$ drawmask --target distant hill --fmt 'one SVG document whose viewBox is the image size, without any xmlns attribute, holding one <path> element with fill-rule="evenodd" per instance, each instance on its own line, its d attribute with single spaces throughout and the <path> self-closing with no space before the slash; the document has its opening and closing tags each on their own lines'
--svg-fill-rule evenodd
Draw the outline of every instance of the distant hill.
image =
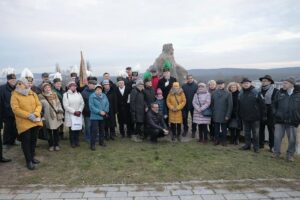
<svg viewBox="0 0 300 200">
<path fill-rule="evenodd" d="M 217 79 L 234 80 L 239 79 L 242 77 L 247 77 L 253 80 L 257 80 L 258 78 L 263 76 L 267 74 L 271 75 L 275 81 L 279 81 L 287 77 L 292 76 L 296 78 L 296 80 L 300 80 L 300 67 L 291 67 L 287 68 L 262 69 L 231 68 L 209 69 L 194 69 L 188 70 L 188 73 L 193 75 L 196 80 L 207 81 L 213 79 Z"/>
</svg>

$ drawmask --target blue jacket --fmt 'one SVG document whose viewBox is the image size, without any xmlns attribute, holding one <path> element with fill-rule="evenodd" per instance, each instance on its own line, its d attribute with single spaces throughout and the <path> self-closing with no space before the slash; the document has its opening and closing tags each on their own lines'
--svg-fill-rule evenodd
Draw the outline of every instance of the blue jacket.
<svg viewBox="0 0 300 200">
<path fill-rule="evenodd" d="M 89 100 L 90 118 L 92 120 L 103 120 L 103 116 L 100 115 L 101 110 L 102 111 L 108 113 L 109 111 L 109 103 L 107 98 L 105 94 L 103 93 L 102 92 L 101 96 L 97 96 L 95 92 L 90 95 Z"/>
</svg>

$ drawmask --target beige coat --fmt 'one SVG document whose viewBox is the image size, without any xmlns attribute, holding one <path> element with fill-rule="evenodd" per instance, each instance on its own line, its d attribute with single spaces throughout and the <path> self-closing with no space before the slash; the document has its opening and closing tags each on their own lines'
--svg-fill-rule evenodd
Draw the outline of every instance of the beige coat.
<svg viewBox="0 0 300 200">
<path fill-rule="evenodd" d="M 39 95 L 39 98 L 43 108 L 43 111 L 44 123 L 47 129 L 54 130 L 58 129 L 63 123 L 63 110 L 60 102 L 56 94 L 54 93 L 52 93 L 48 99 L 48 100 L 49 101 L 46 100 L 47 96 L 45 96 L 42 94 Z M 53 108 L 49 105 L 48 101 L 50 102 L 52 104 Z"/>
</svg>

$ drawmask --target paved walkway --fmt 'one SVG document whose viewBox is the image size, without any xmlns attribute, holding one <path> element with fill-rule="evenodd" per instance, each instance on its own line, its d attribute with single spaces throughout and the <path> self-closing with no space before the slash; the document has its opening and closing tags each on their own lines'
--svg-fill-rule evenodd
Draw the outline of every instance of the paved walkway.
<svg viewBox="0 0 300 200">
<path fill-rule="evenodd" d="M 300 199 L 300 184 L 298 180 L 294 180 L 285 182 L 286 187 L 278 186 L 272 186 L 265 180 L 248 181 L 237 181 L 233 182 L 223 181 L 195 181 L 179 183 L 160 183 L 156 184 L 126 185 L 121 184 L 117 185 L 110 185 L 88 186 L 77 188 L 71 188 L 64 186 L 48 186 L 34 185 L 21 187 L 19 186 L 0 186 L 0 199 L 59 199 L 61 200 L 66 199 L 107 200 L 241 200 L 248 199 L 252 200 L 257 199 Z"/>
</svg>

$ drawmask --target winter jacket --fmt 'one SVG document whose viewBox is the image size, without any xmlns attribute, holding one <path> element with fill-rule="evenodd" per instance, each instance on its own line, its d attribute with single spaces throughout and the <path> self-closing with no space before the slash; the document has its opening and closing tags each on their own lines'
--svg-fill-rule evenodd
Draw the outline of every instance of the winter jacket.
<svg viewBox="0 0 300 200">
<path fill-rule="evenodd" d="M 63 96 L 63 104 L 65 111 L 65 126 L 67 127 L 71 127 L 72 125 L 71 116 L 77 111 L 82 112 L 84 107 L 84 101 L 81 94 L 78 92 L 77 91 L 73 93 L 71 90 L 68 90 Z M 82 114 L 80 116 L 82 119 Z"/>
<path fill-rule="evenodd" d="M 43 109 L 43 117 L 45 120 L 46 129 L 55 130 L 60 127 L 63 123 L 63 115 L 64 111 L 63 110 L 60 102 L 58 97 L 57 97 L 56 93 L 53 93 L 49 96 L 51 97 L 48 97 L 42 94 L 39 94 L 38 96 L 42 105 Z M 48 98 L 48 102 L 47 100 L 46 98 Z M 51 105 L 49 104 L 50 102 L 51 104 Z"/>
<path fill-rule="evenodd" d="M 15 91 L 12 92 L 11 101 L 11 107 L 13 112 L 15 116 L 17 129 L 19 134 L 21 134 L 31 128 L 39 126 L 43 126 L 42 121 L 36 122 L 29 120 L 28 118 L 30 114 L 34 114 L 37 118 L 41 118 L 41 115 L 42 107 L 38 97 L 37 94 L 30 90 L 28 94 L 29 95 L 23 95 Z"/>
<path fill-rule="evenodd" d="M 194 94 L 193 101 L 192 101 L 194 109 L 193 116 L 193 122 L 197 124 L 210 124 L 211 120 L 211 117 L 204 117 L 202 113 L 205 109 L 209 108 L 211 103 L 211 96 L 209 92 L 203 93 L 196 92 L 198 93 Z"/>
<path fill-rule="evenodd" d="M 89 100 L 90 116 L 91 121 L 92 120 L 104 120 L 104 116 L 100 115 L 101 110 L 102 111 L 106 113 L 110 112 L 109 111 L 109 102 L 106 95 L 103 92 L 99 97 L 95 92 L 90 96 Z"/>
<path fill-rule="evenodd" d="M 257 121 L 261 120 L 265 111 L 265 106 L 264 102 L 260 96 L 258 95 L 258 91 L 252 85 L 250 88 L 246 89 L 242 89 L 240 93 L 239 92 L 238 108 L 238 112 L 241 119 L 241 120 L 246 121 Z"/>
<path fill-rule="evenodd" d="M 87 87 L 81 92 L 82 98 L 83 96 L 84 104 L 83 115 L 84 117 L 88 117 L 89 119 L 90 115 L 89 102 L 89 98 L 92 93 L 94 93 L 95 90 L 91 90 Z"/>
<path fill-rule="evenodd" d="M 158 103 L 159 107 L 159 113 L 163 116 L 168 115 L 167 110 L 166 103 L 164 99 L 156 99 L 156 103 Z"/>
<path fill-rule="evenodd" d="M 163 116 L 159 113 L 156 113 L 154 112 L 150 109 L 149 109 L 146 114 L 146 128 L 151 129 L 160 129 L 158 130 L 166 129 L 166 124 L 165 124 Z"/>
<path fill-rule="evenodd" d="M 137 122 L 142 123 L 144 122 L 145 110 L 147 106 L 145 101 L 144 94 L 143 90 L 141 91 L 135 87 L 134 87 L 131 92 L 130 97 L 130 109 L 132 120 L 135 124 Z"/>
<path fill-rule="evenodd" d="M 193 102 L 194 96 L 197 91 L 198 87 L 196 83 L 194 81 L 191 83 L 187 83 L 182 86 L 182 88 L 186 97 L 186 100 L 187 102 L 184 108 L 184 109 L 189 110 L 193 109 Z"/>
<path fill-rule="evenodd" d="M 129 121 L 128 117 L 130 117 L 130 104 L 128 102 L 128 97 L 130 94 L 131 89 L 127 86 L 126 85 L 124 91 L 123 96 L 121 93 L 118 87 L 116 90 L 117 104 L 118 118 L 118 122 L 121 123 L 127 123 Z"/>
<path fill-rule="evenodd" d="M 172 87 L 173 83 L 177 81 L 176 78 L 175 78 L 171 76 L 169 80 L 169 84 L 167 86 L 166 84 L 167 80 L 164 77 L 159 80 L 158 84 L 158 88 L 160 88 L 162 90 L 164 99 L 167 99 L 167 97 Z"/>
<path fill-rule="evenodd" d="M 114 89 L 113 91 L 112 87 L 109 91 L 104 91 L 105 95 L 106 94 L 109 104 L 109 110 L 107 118 L 107 126 L 108 124 L 112 127 L 116 126 L 116 116 L 115 116 L 118 111 L 117 104 L 117 99 L 116 94 Z"/>
<path fill-rule="evenodd" d="M 156 98 L 155 97 L 155 92 L 153 88 L 151 87 L 145 87 L 144 92 L 145 96 L 145 100 L 148 107 L 150 109 L 152 103 L 155 102 Z"/>
<path fill-rule="evenodd" d="M 212 93 L 212 97 L 211 106 L 213 113 L 213 121 L 217 123 L 224 123 L 228 122 L 225 120 L 226 116 L 229 120 L 230 119 L 232 110 L 232 95 L 228 91 L 217 89 L 216 91 Z"/>
<path fill-rule="evenodd" d="M 177 123 L 181 124 L 183 120 L 182 119 L 182 110 L 184 107 L 186 103 L 186 100 L 185 95 L 182 89 L 179 89 L 181 90 L 177 93 L 173 93 L 172 90 L 170 92 L 167 97 L 167 105 L 169 109 L 169 123 Z M 175 107 L 178 110 L 176 111 L 172 111 Z"/>
<path fill-rule="evenodd" d="M 154 89 L 155 93 L 155 95 L 158 87 L 159 77 L 157 76 L 153 76 L 151 82 L 152 80 L 152 88 Z"/>
<path fill-rule="evenodd" d="M 4 123 L 7 120 L 11 120 L 9 119 L 14 118 L 14 114 L 11 107 L 11 96 L 14 89 L 14 87 L 12 87 L 8 84 L 10 83 L 3 84 L 5 85 L 0 86 L 0 104 L 2 112 L 1 113 Z"/>
<path fill-rule="evenodd" d="M 288 95 L 287 91 L 282 89 L 278 92 L 273 103 L 273 109 L 275 121 L 275 123 L 283 124 L 287 124 L 295 126 L 298 126 L 300 123 L 300 86 L 295 86 L 293 93 L 290 95 Z"/>
</svg>

